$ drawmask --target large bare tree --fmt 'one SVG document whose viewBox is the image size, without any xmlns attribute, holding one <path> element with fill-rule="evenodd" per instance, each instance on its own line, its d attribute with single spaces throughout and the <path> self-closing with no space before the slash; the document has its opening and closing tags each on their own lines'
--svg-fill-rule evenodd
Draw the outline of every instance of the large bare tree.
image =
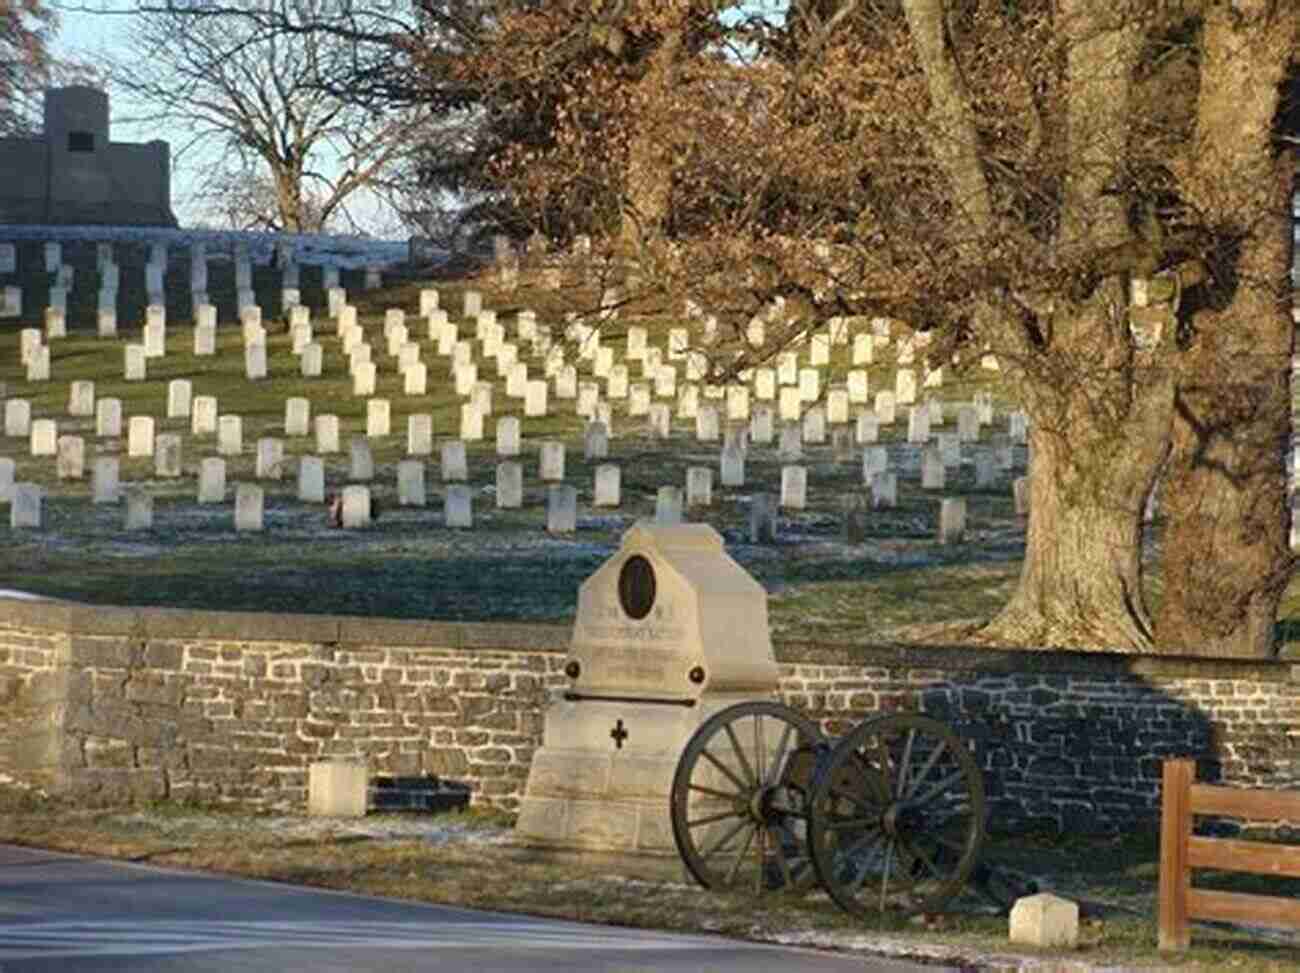
<svg viewBox="0 0 1300 973">
<path fill-rule="evenodd" d="M 54 13 L 42 0 L 0 0 L 0 136 L 28 134 L 38 127 L 42 90 L 50 78 L 51 61 L 47 47 L 58 24 Z"/>
<path fill-rule="evenodd" d="M 1022 575 L 1012 598 L 983 636 L 1007 643 L 1255 656 L 1271 653 L 1277 605 L 1291 572 L 1283 459 L 1289 432 L 1291 200 L 1296 162 L 1288 136 L 1300 35 L 1300 5 L 1286 0 L 1019 0 L 805 0 L 731 18 L 708 45 L 653 83 L 654 57 L 637 65 L 590 59 L 570 80 L 546 147 L 507 161 L 500 173 L 519 194 L 539 199 L 585 180 L 634 201 L 636 184 L 672 186 L 664 225 L 678 228 L 673 241 L 646 240 L 630 254 L 639 278 L 673 305 L 685 294 L 730 318 L 736 331 L 778 294 L 804 318 L 792 328 L 770 329 L 767 347 L 719 356 L 731 372 L 774 353 L 797 334 L 835 314 L 888 315 L 931 333 L 934 364 L 993 351 L 1032 422 L 1031 510 Z M 503 18 L 500 43 L 477 66 L 484 76 L 514 77 L 555 49 L 556 29 L 539 29 L 545 10 Z M 1163 597 L 1158 614 L 1148 607 L 1144 580 L 1142 511 L 1163 470 Z M 661 53 L 689 1 L 615 5 Z M 635 147 L 648 139 L 658 155 L 657 181 L 641 179 Z"/>
<path fill-rule="evenodd" d="M 337 6 L 328 0 L 273 0 L 269 3 L 238 0 L 226 6 L 177 4 L 142 8 L 134 17 L 128 54 L 114 60 L 109 74 L 113 84 L 146 108 L 136 122 L 163 122 L 186 129 L 192 137 L 178 152 L 202 151 L 208 177 L 202 184 L 222 193 L 245 173 L 256 173 L 255 183 L 272 191 L 246 194 L 249 202 L 265 200 L 265 210 L 245 217 L 268 228 L 288 232 L 315 232 L 326 228 L 361 190 L 375 184 L 417 142 L 428 111 L 421 107 L 379 108 L 340 97 L 328 83 L 353 63 L 356 49 L 352 39 L 321 31 L 287 29 L 315 23 Z M 267 29 L 269 15 L 286 30 Z"/>
</svg>

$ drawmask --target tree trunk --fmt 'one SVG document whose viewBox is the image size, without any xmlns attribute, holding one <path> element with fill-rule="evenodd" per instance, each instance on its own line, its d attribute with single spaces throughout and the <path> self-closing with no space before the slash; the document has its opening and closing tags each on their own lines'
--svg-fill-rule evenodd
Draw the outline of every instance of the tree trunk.
<svg viewBox="0 0 1300 973">
<path fill-rule="evenodd" d="M 1031 422 L 1030 506 L 1025 555 L 1018 586 L 1007 605 L 979 634 L 981 641 L 1046 648 L 1079 648 L 1110 651 L 1145 651 L 1151 644 L 1152 628 L 1143 597 L 1142 522 L 1145 501 L 1167 449 L 1174 386 L 1167 368 L 1140 368 L 1111 329 L 1104 305 L 1112 303 L 1118 284 L 1107 285 L 1108 300 L 1096 299 L 1086 311 L 1054 326 L 1071 348 L 1057 347 L 1051 354 L 1057 368 L 1025 374 L 1021 384 Z"/>
<path fill-rule="evenodd" d="M 670 209 L 674 151 L 670 136 L 676 126 L 676 120 L 671 117 L 664 119 L 665 107 L 670 114 L 675 104 L 672 92 L 682 48 L 683 36 L 681 28 L 668 31 L 651 56 L 645 74 L 638 83 L 640 99 L 643 106 L 640 125 L 631 135 L 627 151 L 623 212 L 620 231 L 621 242 L 630 251 L 662 233 Z"/>
<path fill-rule="evenodd" d="M 1285 449 L 1291 433 L 1289 375 L 1294 329 L 1291 319 L 1292 201 L 1294 161 L 1291 151 L 1278 152 L 1273 137 L 1281 84 L 1300 30 L 1300 13 L 1252 0 L 1237 10 L 1212 9 L 1204 24 L 1202 80 L 1198 100 L 1196 161 L 1186 181 L 1191 202 L 1222 230 L 1214 245 L 1214 277 L 1200 302 L 1208 307 L 1191 316 L 1191 346 L 1185 354 L 1174 422 L 1171 470 L 1162 498 L 1168 517 L 1163 546 L 1165 588 L 1157 624 L 1157 644 L 1161 652 L 1217 656 L 1268 657 L 1274 653 L 1277 609 L 1294 565 L 1289 549 Z"/>
</svg>

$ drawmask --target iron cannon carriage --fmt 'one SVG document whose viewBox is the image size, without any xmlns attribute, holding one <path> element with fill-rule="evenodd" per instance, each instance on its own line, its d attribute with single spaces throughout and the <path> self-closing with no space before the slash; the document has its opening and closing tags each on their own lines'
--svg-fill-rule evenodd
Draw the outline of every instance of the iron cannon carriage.
<svg viewBox="0 0 1300 973">
<path fill-rule="evenodd" d="M 838 740 L 827 739 L 813 721 L 787 706 L 766 700 L 732 704 L 706 720 L 690 738 L 677 763 L 670 793 L 671 824 L 678 851 L 691 875 L 708 889 L 801 892 L 819 885 L 844 909 L 859 916 L 886 910 L 934 912 L 970 883 L 1005 911 L 1018 895 L 1034 889 L 980 862 L 985 836 L 986 797 L 983 776 L 965 743 L 946 724 L 919 714 L 889 714 L 867 719 Z"/>
</svg>

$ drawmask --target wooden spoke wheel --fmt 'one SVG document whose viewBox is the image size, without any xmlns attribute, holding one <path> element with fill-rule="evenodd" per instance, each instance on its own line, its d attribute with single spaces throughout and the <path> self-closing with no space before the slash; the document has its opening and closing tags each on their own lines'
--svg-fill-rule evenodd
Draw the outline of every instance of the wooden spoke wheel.
<svg viewBox="0 0 1300 973">
<path fill-rule="evenodd" d="M 860 916 L 890 909 L 907 913 L 936 911 L 966 883 L 978 861 L 985 834 L 985 801 L 983 777 L 966 745 L 946 725 L 921 715 L 898 714 L 866 721 L 841 740 L 819 770 L 810 794 L 808 841 L 816 877 L 841 907 Z"/>
<path fill-rule="evenodd" d="M 831 752 L 815 723 L 790 708 L 774 702 L 756 701 L 737 704 L 716 713 L 699 727 L 683 751 L 676 768 L 670 798 L 673 833 L 681 857 L 694 878 L 707 888 L 764 891 L 803 891 L 816 880 L 807 851 L 807 799 L 819 762 Z"/>
</svg>

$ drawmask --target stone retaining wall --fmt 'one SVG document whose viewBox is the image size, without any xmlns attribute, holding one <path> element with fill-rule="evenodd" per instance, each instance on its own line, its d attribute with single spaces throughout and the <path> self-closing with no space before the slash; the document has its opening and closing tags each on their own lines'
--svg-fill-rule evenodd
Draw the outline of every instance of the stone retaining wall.
<svg viewBox="0 0 1300 973">
<path fill-rule="evenodd" d="M 305 807 L 307 766 L 324 756 L 363 756 L 374 771 L 440 774 L 470 783 L 477 801 L 516 808 L 540 737 L 548 690 L 562 688 L 569 629 L 556 626 L 428 623 L 373 619 L 89 607 L 67 603 L 0 600 L 0 774 L 101 805 L 163 797 L 225 800 L 296 811 Z M 1200 776 L 1240 785 L 1300 788 L 1300 667 L 1288 663 L 879 645 L 838 648 L 783 643 L 776 646 L 785 701 L 816 716 L 834 736 L 878 712 L 922 711 L 947 721 L 973 742 L 988 779 L 994 825 L 1113 830 L 1156 815 L 1160 757 L 1189 754 L 1201 760 Z"/>
</svg>

